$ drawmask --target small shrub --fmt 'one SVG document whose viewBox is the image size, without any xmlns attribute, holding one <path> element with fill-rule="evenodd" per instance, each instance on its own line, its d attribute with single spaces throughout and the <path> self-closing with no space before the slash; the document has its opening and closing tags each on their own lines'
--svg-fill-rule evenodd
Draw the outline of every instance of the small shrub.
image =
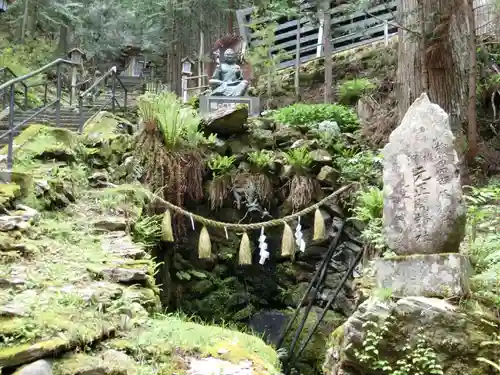
<svg viewBox="0 0 500 375">
<path fill-rule="evenodd" d="M 359 122 L 357 116 L 351 108 L 340 104 L 308 104 L 298 103 L 279 109 L 273 114 L 273 118 L 280 123 L 300 128 L 312 124 L 319 123 L 325 121 L 335 121 L 339 126 L 342 132 L 353 132 L 359 128 Z"/>
<path fill-rule="evenodd" d="M 167 91 L 158 95 L 150 94 L 141 95 L 138 99 L 139 114 L 144 125 L 144 129 L 138 136 L 135 151 L 139 165 L 143 166 L 144 174 L 140 180 L 156 192 L 161 192 L 165 199 L 177 205 L 183 206 L 185 194 L 195 201 L 203 198 L 203 177 L 205 166 L 201 147 L 207 140 L 199 130 L 200 119 L 195 110 L 184 106 L 176 95 Z"/>
<path fill-rule="evenodd" d="M 266 150 L 260 150 L 258 151 L 252 152 L 248 154 L 248 161 L 255 167 L 260 171 L 270 167 L 274 161 L 274 155 L 272 151 Z"/>
<path fill-rule="evenodd" d="M 211 209 L 213 210 L 222 207 L 224 202 L 228 195 L 231 189 L 232 178 L 231 177 L 231 172 L 233 168 L 235 160 L 235 156 L 223 156 L 217 155 L 209 161 L 208 165 L 212 173 L 213 178 L 209 185 L 209 199 L 211 203 Z"/>
<path fill-rule="evenodd" d="M 342 83 L 339 87 L 339 98 L 341 102 L 345 104 L 350 105 L 354 104 L 359 98 L 372 92 L 377 87 L 369 79 L 365 78 L 358 78 L 349 80 Z"/>
<path fill-rule="evenodd" d="M 261 203 L 267 203 L 272 195 L 273 189 L 272 183 L 269 177 L 266 173 L 269 167 L 271 167 L 274 162 L 275 157 L 273 152 L 269 150 L 259 150 L 248 154 L 248 160 L 251 165 L 251 173 L 243 173 L 241 176 L 245 182 L 246 189 L 252 186 L 256 193 L 258 198 Z"/>
<path fill-rule="evenodd" d="M 295 211 L 303 208 L 310 204 L 318 187 L 318 183 L 316 179 L 308 175 L 307 171 L 308 171 L 313 161 L 307 148 L 303 147 L 301 148 L 293 149 L 286 153 L 285 156 L 287 164 L 291 166 L 294 174 L 289 183 L 289 195 L 286 201 Z"/>
<path fill-rule="evenodd" d="M 214 179 L 219 177 L 223 177 L 229 175 L 231 170 L 234 166 L 235 158 L 234 156 L 225 156 L 217 155 L 210 160 L 208 164 L 209 167 L 212 172 Z"/>
<path fill-rule="evenodd" d="M 293 149 L 286 153 L 285 154 L 286 161 L 288 165 L 289 165 L 294 169 L 295 173 L 299 174 L 304 172 L 308 170 L 311 165 L 313 160 L 308 149 L 304 147 Z"/>
<path fill-rule="evenodd" d="M 357 182 L 361 182 L 362 184 L 380 186 L 381 184 L 382 168 L 381 157 L 372 151 L 366 150 L 368 151 L 362 151 L 356 154 L 352 155 L 347 154 L 336 159 L 335 162 L 337 166 L 341 171 L 340 181 L 344 183 Z"/>
<path fill-rule="evenodd" d="M 375 187 L 372 187 L 364 191 L 359 192 L 357 196 L 352 219 L 358 220 L 366 225 L 362 232 L 361 236 L 367 245 L 371 246 L 380 253 L 386 249 L 386 244 L 385 237 L 383 233 L 383 191 Z"/>
<path fill-rule="evenodd" d="M 465 250 L 471 257 L 476 273 L 472 280 L 474 295 L 480 298 L 483 303 L 487 303 L 500 312 L 500 235 L 497 230 L 500 226 L 500 183 L 493 181 L 486 186 L 481 188 L 474 188 L 465 196 L 468 204 L 467 211 L 467 216 L 466 239 L 463 243 Z"/>
</svg>

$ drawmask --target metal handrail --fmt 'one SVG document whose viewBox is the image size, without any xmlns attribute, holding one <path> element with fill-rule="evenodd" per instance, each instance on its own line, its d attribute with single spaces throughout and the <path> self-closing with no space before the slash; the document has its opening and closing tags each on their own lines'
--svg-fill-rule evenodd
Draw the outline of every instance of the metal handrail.
<svg viewBox="0 0 500 375">
<path fill-rule="evenodd" d="M 44 112 L 50 107 L 55 105 L 56 109 L 56 124 L 60 124 L 60 113 L 62 85 L 60 65 L 81 65 L 74 62 L 61 58 L 59 58 L 36 70 L 19 77 L 15 77 L 7 82 L 0 85 L 0 91 L 8 91 L 9 99 L 9 114 L 8 121 L 9 127 L 8 131 L 2 134 L 1 138 L 9 136 L 8 146 L 7 165 L 8 178 L 10 182 L 13 165 L 14 132 L 38 115 Z M 16 125 L 14 125 L 15 99 L 15 85 L 19 83 L 25 87 L 25 100 L 27 100 L 27 86 L 25 81 L 35 76 L 46 72 L 55 67 L 57 68 L 57 98 L 50 104 L 45 103 L 45 106 L 39 109 L 27 119 Z"/>
<path fill-rule="evenodd" d="M 100 77 L 86 90 L 82 93 L 81 92 L 78 97 L 83 98 L 104 80 L 114 74 L 116 75 L 116 68 L 115 66 L 111 68 L 105 74 Z"/>
<path fill-rule="evenodd" d="M 83 99 L 90 93 L 102 82 L 109 77 L 112 77 L 113 81 L 112 83 L 111 102 L 111 109 L 114 113 L 116 103 L 121 109 L 126 110 L 127 108 L 128 91 L 126 87 L 121 80 L 117 72 L 116 66 L 113 66 L 102 76 L 98 79 L 86 90 L 78 96 L 80 116 L 79 125 L 79 131 L 82 132 L 84 127 L 83 108 Z M 124 106 L 122 107 L 116 98 L 116 84 L 117 80 L 124 92 Z M 104 105 L 107 106 L 108 102 Z"/>
<path fill-rule="evenodd" d="M 8 72 L 9 74 L 15 78 L 19 77 L 8 67 L 2 67 L 4 68 L 0 68 L 0 73 L 4 72 Z M 24 89 L 28 89 L 28 87 L 24 81 L 20 83 L 26 88 Z"/>
<path fill-rule="evenodd" d="M 62 58 L 58 58 L 52 62 L 34 71 L 13 79 L 1 85 L 0 86 L 0 90 L 4 89 L 14 84 L 22 82 L 39 74 L 43 73 L 48 70 L 61 64 L 74 65 L 80 66 L 80 64 Z"/>
<path fill-rule="evenodd" d="M 21 107 L 27 108 L 28 104 L 28 90 L 29 88 L 24 81 L 22 82 L 21 82 L 24 88 L 24 101 L 23 105 L 20 105 L 17 101 L 16 104 Z M 10 74 L 12 77 L 17 78 L 17 75 L 8 67 L 2 67 L 4 68 L 0 68 L 0 73 L 6 72 Z M 0 90 L 1 92 L 1 88 Z"/>
</svg>

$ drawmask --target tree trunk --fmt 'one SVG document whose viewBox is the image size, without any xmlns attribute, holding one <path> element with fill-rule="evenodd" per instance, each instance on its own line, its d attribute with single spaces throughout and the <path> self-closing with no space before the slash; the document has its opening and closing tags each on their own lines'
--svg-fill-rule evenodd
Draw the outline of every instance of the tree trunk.
<svg viewBox="0 0 500 375">
<path fill-rule="evenodd" d="M 477 125 L 476 91 L 477 63 L 477 58 L 476 53 L 469 53 L 469 67 L 470 65 L 469 74 L 469 88 L 468 119 L 467 137 L 468 143 L 468 159 L 471 163 L 478 154 Z M 468 26 L 471 30 L 476 30 L 473 0 L 464 0 L 464 6 L 467 10 Z M 476 51 L 476 32 L 470 32 L 468 37 L 469 47 L 469 51 Z"/>
<path fill-rule="evenodd" d="M 68 27 L 65 25 L 61 24 L 60 27 L 59 38 L 58 45 L 58 49 L 59 55 L 66 55 L 69 49 L 68 44 L 68 40 L 69 36 Z"/>
<path fill-rule="evenodd" d="M 324 78 L 325 78 L 324 93 L 324 103 L 331 103 L 332 99 L 332 82 L 333 78 L 332 73 L 333 66 L 331 46 L 331 23 L 330 4 L 330 0 L 326 0 L 328 1 L 323 1 L 323 13 L 324 17 L 323 30 L 323 44 L 325 73 Z"/>
<path fill-rule="evenodd" d="M 28 26 L 29 12 L 29 0 L 25 0 L 24 5 L 24 10 L 22 22 L 21 33 L 21 43 L 24 43 L 25 41 L 26 35 L 26 31 Z"/>
<path fill-rule="evenodd" d="M 469 50 L 469 33 L 474 32 L 468 20 L 468 13 L 463 0 L 399 0 L 398 7 L 400 24 L 403 28 L 399 30 L 398 71 L 398 111 L 400 121 L 414 100 L 426 91 L 431 101 L 440 105 L 450 116 L 451 129 L 457 134 L 461 130 L 467 119 L 468 94 Z"/>
</svg>

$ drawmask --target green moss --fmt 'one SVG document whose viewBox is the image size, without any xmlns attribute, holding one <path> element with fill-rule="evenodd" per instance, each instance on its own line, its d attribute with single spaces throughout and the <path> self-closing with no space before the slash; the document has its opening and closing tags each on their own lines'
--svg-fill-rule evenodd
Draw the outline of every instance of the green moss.
<svg viewBox="0 0 500 375">
<path fill-rule="evenodd" d="M 75 161 L 77 156 L 77 138 L 76 134 L 66 129 L 36 124 L 31 125 L 15 138 L 14 146 L 14 155 L 15 163 L 28 164 L 34 160 L 39 159 L 53 159 L 68 162 Z M 6 145 L 2 151 L 4 153 L 8 152 Z"/>
<path fill-rule="evenodd" d="M 14 183 L 9 183 L 11 184 L 0 184 L 0 205 L 3 206 L 8 206 L 17 198 L 21 195 L 21 190 L 20 186 Z"/>
<path fill-rule="evenodd" d="M 46 356 L 50 356 L 51 354 L 70 347 L 71 345 L 69 341 L 64 339 L 53 339 L 31 344 L 16 345 L 8 347 L 0 348 L 0 367 L 16 366 L 17 365 L 27 363 Z"/>
<path fill-rule="evenodd" d="M 116 375 L 127 374 L 132 375 L 137 373 L 137 365 L 133 360 L 127 361 L 123 361 L 121 357 L 104 356 L 104 357 L 99 353 L 85 354 L 87 353 L 68 354 L 56 362 L 53 370 L 55 375 L 69 375 L 93 373 L 99 374 Z"/>
<path fill-rule="evenodd" d="M 90 119 L 85 123 L 82 136 L 85 144 L 90 145 L 99 145 L 100 147 L 103 145 L 109 145 L 117 139 L 124 135 L 124 129 L 119 128 L 122 126 L 128 127 L 125 132 L 131 134 L 133 130 L 133 125 L 127 120 L 117 116 L 109 112 L 103 111 L 98 113 L 95 117 Z M 125 147 L 121 144 L 120 151 Z M 114 146 L 115 149 L 109 152 L 116 151 L 117 146 Z"/>
<path fill-rule="evenodd" d="M 198 324 L 186 321 L 178 316 L 158 316 L 148 322 L 145 327 L 141 327 L 132 331 L 117 339 L 109 341 L 108 347 L 118 350 L 124 350 L 135 357 L 156 363 L 168 363 L 174 361 L 177 353 L 196 353 L 200 357 L 212 356 L 224 359 L 234 363 L 247 359 L 253 362 L 255 369 L 255 374 L 278 374 L 279 366 L 276 352 L 259 338 L 246 334 L 221 327 Z"/>
</svg>

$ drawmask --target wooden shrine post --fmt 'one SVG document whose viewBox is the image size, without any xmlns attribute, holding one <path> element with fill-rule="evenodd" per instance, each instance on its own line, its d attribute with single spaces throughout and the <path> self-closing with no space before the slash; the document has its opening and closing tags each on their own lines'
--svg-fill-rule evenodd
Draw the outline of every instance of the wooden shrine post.
<svg viewBox="0 0 500 375">
<path fill-rule="evenodd" d="M 84 52 L 77 48 L 73 48 L 68 52 L 68 56 L 72 62 L 74 62 L 82 66 L 85 58 L 85 54 Z M 77 65 L 73 65 L 71 68 L 71 88 L 70 105 L 72 105 L 73 98 L 76 98 L 76 94 L 77 88 L 76 89 L 77 79 Z"/>
</svg>

